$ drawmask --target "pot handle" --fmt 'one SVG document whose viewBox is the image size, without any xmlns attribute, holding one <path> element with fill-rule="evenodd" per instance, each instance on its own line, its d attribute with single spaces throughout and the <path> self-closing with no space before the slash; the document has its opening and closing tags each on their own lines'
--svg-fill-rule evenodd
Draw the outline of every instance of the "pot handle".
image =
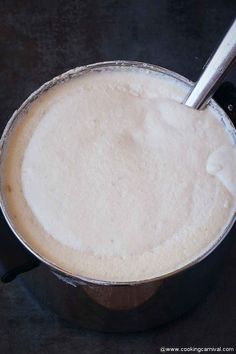
<svg viewBox="0 0 236 354">
<path fill-rule="evenodd" d="M 0 277 L 1 281 L 5 283 L 9 282 L 13 280 L 20 274 L 28 271 L 36 267 L 40 264 L 40 261 L 27 250 L 16 237 L 12 232 L 4 218 L 2 213 L 0 210 Z"/>
<path fill-rule="evenodd" d="M 236 87 L 230 82 L 224 82 L 219 88 L 216 92 L 213 97 L 218 104 L 220 105 L 230 118 L 236 127 Z"/>
</svg>

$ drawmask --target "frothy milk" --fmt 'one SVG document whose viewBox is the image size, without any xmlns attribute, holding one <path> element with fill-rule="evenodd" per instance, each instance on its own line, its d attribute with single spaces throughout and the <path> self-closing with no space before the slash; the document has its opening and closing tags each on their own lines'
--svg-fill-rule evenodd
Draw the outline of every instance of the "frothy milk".
<svg viewBox="0 0 236 354">
<path fill-rule="evenodd" d="M 6 199 L 15 227 L 38 253 L 68 272 L 97 279 L 124 281 L 151 278 L 170 272 L 186 264 L 206 251 L 216 240 L 234 213 L 236 194 L 236 148 L 220 121 L 220 116 L 210 107 L 202 111 L 193 110 L 180 103 L 188 89 L 172 79 L 151 72 L 119 69 L 115 71 L 91 72 L 70 80 L 51 89 L 42 95 L 34 102 L 15 127 L 6 152 L 4 179 Z"/>
</svg>

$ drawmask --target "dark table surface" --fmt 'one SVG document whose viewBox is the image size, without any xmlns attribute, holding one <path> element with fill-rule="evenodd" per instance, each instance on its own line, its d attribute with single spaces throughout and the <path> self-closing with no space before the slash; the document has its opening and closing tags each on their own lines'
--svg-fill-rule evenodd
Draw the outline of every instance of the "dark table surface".
<svg viewBox="0 0 236 354">
<path fill-rule="evenodd" d="M 173 70 L 193 80 L 197 79 L 205 62 L 236 15 L 236 0 L 220 0 L 210 1 L 192 0 L 184 1 L 176 0 L 92 1 L 16 0 L 7 1 L 1 0 L 0 5 L 0 123 L 1 131 L 12 113 L 31 92 L 44 82 L 56 75 L 76 66 L 104 60 L 124 59 L 144 61 L 161 65 Z M 158 353 L 161 346 L 191 346 L 198 347 L 211 346 L 234 347 L 236 352 L 236 244 L 234 244 L 218 282 L 211 294 L 191 312 L 174 322 L 152 331 L 138 334 L 117 335 L 97 333 L 76 328 L 40 307 L 26 292 L 17 281 L 4 285 L 0 283 L 0 353 L 122 353 Z M 229 76 L 230 80 L 236 84 L 236 69 Z"/>
</svg>

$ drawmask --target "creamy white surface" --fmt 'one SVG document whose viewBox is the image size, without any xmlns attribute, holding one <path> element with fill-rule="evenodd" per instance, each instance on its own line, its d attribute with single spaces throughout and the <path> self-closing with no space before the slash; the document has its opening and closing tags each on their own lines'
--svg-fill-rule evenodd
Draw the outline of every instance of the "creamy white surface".
<svg viewBox="0 0 236 354">
<path fill-rule="evenodd" d="M 28 206 L 46 234 L 67 250 L 73 250 L 71 258 L 64 260 L 63 247 L 60 247 L 61 266 L 82 275 L 111 280 L 134 280 L 160 275 L 178 268 L 204 252 L 215 239 L 232 215 L 235 206 L 236 186 L 236 150 L 213 111 L 209 109 L 197 112 L 180 104 L 186 90 L 172 81 L 150 74 L 130 72 L 105 72 L 89 74 L 61 86 L 49 98 L 41 99 L 40 106 L 28 114 L 32 120 L 36 117 L 39 121 L 23 152 L 20 172 L 23 195 Z M 79 258 L 86 260 L 84 269 Z M 45 241 L 42 247 L 47 248 Z"/>
</svg>

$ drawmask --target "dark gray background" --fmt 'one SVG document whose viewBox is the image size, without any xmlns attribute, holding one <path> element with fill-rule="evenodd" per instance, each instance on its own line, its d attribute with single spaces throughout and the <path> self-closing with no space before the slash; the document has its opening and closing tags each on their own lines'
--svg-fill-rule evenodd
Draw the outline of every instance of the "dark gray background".
<svg viewBox="0 0 236 354">
<path fill-rule="evenodd" d="M 198 77 L 205 62 L 220 40 L 236 14 L 236 0 L 195 0 L 183 1 L 179 0 L 89 1 L 56 1 L 52 0 L 26 1 L 1 1 L 0 5 L 0 128 L 2 129 L 13 112 L 29 94 L 43 83 L 56 75 L 76 66 L 104 60 L 125 59 L 144 61 L 167 67 L 194 80 Z M 0 353 L 134 353 L 158 353 L 160 346 L 236 346 L 236 266 L 236 244 L 228 257 L 226 265 L 214 290 L 195 310 L 176 321 L 153 331 L 137 334 L 119 335 L 101 334 L 76 328 L 50 313 L 45 309 L 41 309 L 20 285 L 17 281 L 7 285 L 0 284 Z M 228 77 L 236 84 L 236 69 Z"/>
</svg>

